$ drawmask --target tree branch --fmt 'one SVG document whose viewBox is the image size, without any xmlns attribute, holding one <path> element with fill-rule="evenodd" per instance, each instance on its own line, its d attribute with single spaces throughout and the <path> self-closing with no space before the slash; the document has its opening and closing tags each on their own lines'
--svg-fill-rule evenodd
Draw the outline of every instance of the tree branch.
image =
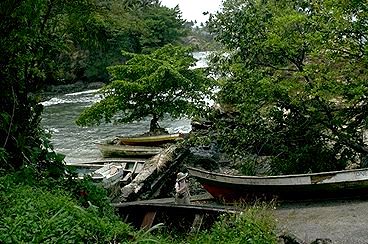
<svg viewBox="0 0 368 244">
<path fill-rule="evenodd" d="M 13 121 L 15 113 L 16 102 L 16 98 L 13 86 L 12 87 L 13 103 L 12 113 L 9 125 L 8 132 L 7 130 L 7 135 L 4 143 L 3 148 L 5 148 L 9 138 L 11 129 L 13 124 Z"/>
<path fill-rule="evenodd" d="M 259 65 L 264 67 L 268 67 L 276 70 L 285 71 L 296 72 L 299 70 L 295 69 L 283 68 L 279 68 L 270 64 L 266 64 L 261 62 L 257 62 L 254 64 Z"/>
</svg>

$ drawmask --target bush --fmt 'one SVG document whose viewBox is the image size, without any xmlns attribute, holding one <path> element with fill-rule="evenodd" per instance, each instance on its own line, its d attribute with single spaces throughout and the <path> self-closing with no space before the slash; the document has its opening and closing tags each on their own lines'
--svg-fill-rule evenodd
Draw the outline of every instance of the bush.
<svg viewBox="0 0 368 244">
<path fill-rule="evenodd" d="M 186 235 L 182 233 L 172 233 L 167 229 L 155 230 L 156 226 L 151 231 L 136 231 L 129 225 L 121 221 L 115 214 L 106 196 L 106 192 L 88 180 L 80 181 L 73 181 L 69 179 L 36 178 L 34 172 L 30 169 L 23 170 L 0 178 L 0 243 L 200 243 L 276 243 L 275 224 L 267 206 L 260 205 L 249 208 L 240 214 L 234 215 L 224 215 L 209 231 L 201 231 L 195 235 Z"/>
<path fill-rule="evenodd" d="M 41 169 L 30 166 L 31 167 L 26 167 L 21 170 L 15 172 L 7 177 L 8 181 L 14 184 L 28 185 L 37 188 L 42 188 L 46 191 L 50 191 L 61 190 L 69 193 L 71 197 L 77 201 L 80 206 L 87 207 L 92 204 L 98 207 L 98 214 L 102 215 L 113 215 L 113 209 L 110 204 L 110 200 L 107 196 L 107 192 L 103 187 L 96 183 L 89 177 L 79 180 L 75 179 L 77 175 L 69 169 L 64 167 L 64 171 L 67 170 L 68 174 L 61 174 L 54 177 L 50 176 L 49 169 Z"/>
<path fill-rule="evenodd" d="M 2 206 L 0 210 L 0 243 L 22 243 L 26 242 L 39 243 L 103 243 L 116 241 L 123 242 L 127 242 L 135 237 L 132 229 L 129 225 L 122 222 L 115 216 L 99 214 L 95 205 L 88 208 L 84 208 L 79 205 L 77 200 L 73 198 L 71 194 L 57 187 L 51 190 L 41 186 L 33 186 L 25 184 L 20 184 L 16 182 L 14 175 L 4 177 L 0 178 L 0 205 Z"/>
<path fill-rule="evenodd" d="M 257 204 L 254 206 L 247 207 L 244 211 L 239 214 L 226 214 L 220 217 L 220 218 L 213 226 L 210 230 L 202 230 L 195 234 L 192 233 L 189 235 L 182 233 L 173 232 L 165 228 L 158 231 L 155 236 L 156 243 L 170 243 L 213 244 L 211 243 L 220 244 L 229 244 L 227 243 L 236 244 L 270 244 L 277 243 L 278 239 L 276 232 L 276 224 L 270 209 L 272 205 L 262 204 Z"/>
<path fill-rule="evenodd" d="M 201 243 L 210 243 L 225 244 L 230 243 L 234 244 L 239 243 L 243 243 L 268 244 L 277 243 L 277 236 L 275 232 L 275 222 L 267 209 L 267 206 L 255 206 L 257 207 L 252 207 L 245 210 L 240 214 L 225 215 L 218 221 L 215 224 L 210 231 L 202 231 L 189 242 L 194 244 Z"/>
</svg>

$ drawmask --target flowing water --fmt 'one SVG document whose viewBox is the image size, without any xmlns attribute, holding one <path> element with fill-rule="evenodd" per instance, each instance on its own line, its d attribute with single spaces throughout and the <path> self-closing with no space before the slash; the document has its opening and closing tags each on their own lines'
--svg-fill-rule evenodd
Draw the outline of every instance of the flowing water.
<svg viewBox="0 0 368 244">
<path fill-rule="evenodd" d="M 55 150 L 60 153 L 66 155 L 65 162 L 79 162 L 92 160 L 101 158 L 100 152 L 94 143 L 114 138 L 116 136 L 127 136 L 141 134 L 148 131 L 150 118 L 141 121 L 137 121 L 132 123 L 115 125 L 113 124 L 101 124 L 100 126 L 88 127 L 80 127 L 75 124 L 75 120 L 84 109 L 100 99 L 96 89 L 86 91 L 56 96 L 49 100 L 42 103 L 44 106 L 44 111 L 42 121 L 43 126 L 51 132 L 52 136 L 51 140 Z M 182 132 L 189 132 L 191 129 L 190 120 L 186 118 L 175 120 L 167 118 L 160 122 L 160 126 L 167 129 L 169 133 Z M 207 53 L 199 52 L 193 55 L 198 59 L 197 67 L 202 67 L 206 65 L 204 59 Z"/>
<path fill-rule="evenodd" d="M 97 142 L 99 142 L 119 136 L 126 136 L 130 135 L 141 134 L 148 131 L 149 127 L 150 117 L 144 120 L 126 124 L 121 124 L 117 125 L 111 124 L 101 124 L 100 126 L 88 127 L 80 127 L 75 124 L 75 120 L 82 111 L 93 103 L 98 101 L 99 97 L 96 93 L 96 89 L 87 91 L 62 95 L 55 97 L 50 100 L 43 103 L 45 107 L 44 110 L 42 122 L 45 128 L 49 130 L 52 134 L 52 142 L 56 151 L 66 155 L 66 162 L 74 162 L 90 160 L 100 158 L 100 154 L 95 144 Z M 167 129 L 170 133 L 181 132 L 189 132 L 191 128 L 189 119 L 174 120 L 167 118 L 160 123 L 160 126 Z"/>
</svg>

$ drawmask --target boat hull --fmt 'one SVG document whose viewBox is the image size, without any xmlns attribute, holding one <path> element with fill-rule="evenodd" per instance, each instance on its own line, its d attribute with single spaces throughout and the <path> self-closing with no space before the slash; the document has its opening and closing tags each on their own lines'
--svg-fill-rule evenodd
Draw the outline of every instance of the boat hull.
<svg viewBox="0 0 368 244">
<path fill-rule="evenodd" d="M 163 148 L 157 147 L 153 147 L 133 146 L 123 145 L 101 144 L 96 144 L 100 151 L 103 157 L 107 158 L 114 157 L 140 157 L 145 158 L 153 156 L 159 153 L 163 150 Z"/>
<path fill-rule="evenodd" d="M 368 196 L 368 169 L 353 170 L 347 171 L 338 171 L 312 174 L 292 175 L 264 177 L 240 176 L 231 176 L 222 174 L 218 174 L 193 168 L 188 167 L 188 171 L 192 176 L 196 177 L 206 190 L 215 198 L 227 201 L 251 201 L 259 199 L 266 200 L 274 199 L 283 200 L 300 200 L 319 199 L 334 198 L 357 197 Z"/>
<path fill-rule="evenodd" d="M 176 134 L 161 135 L 153 136 L 149 136 L 129 137 L 119 137 L 118 139 L 120 144 L 124 145 L 143 146 L 158 146 L 169 143 L 174 143 L 178 141 L 183 140 L 183 134 L 178 133 Z"/>
</svg>

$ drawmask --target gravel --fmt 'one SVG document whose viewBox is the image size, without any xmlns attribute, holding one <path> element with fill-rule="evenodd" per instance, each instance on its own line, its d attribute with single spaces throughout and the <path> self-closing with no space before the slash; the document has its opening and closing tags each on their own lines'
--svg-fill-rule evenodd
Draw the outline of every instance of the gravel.
<svg viewBox="0 0 368 244">
<path fill-rule="evenodd" d="M 293 203 L 281 203 L 276 209 L 275 213 L 278 223 L 278 228 L 283 232 L 290 233 L 309 244 L 316 239 L 328 239 L 332 240 L 332 243 L 341 244 L 359 244 L 368 243 L 368 200 L 338 200 L 334 201 L 328 201 Z"/>
</svg>

